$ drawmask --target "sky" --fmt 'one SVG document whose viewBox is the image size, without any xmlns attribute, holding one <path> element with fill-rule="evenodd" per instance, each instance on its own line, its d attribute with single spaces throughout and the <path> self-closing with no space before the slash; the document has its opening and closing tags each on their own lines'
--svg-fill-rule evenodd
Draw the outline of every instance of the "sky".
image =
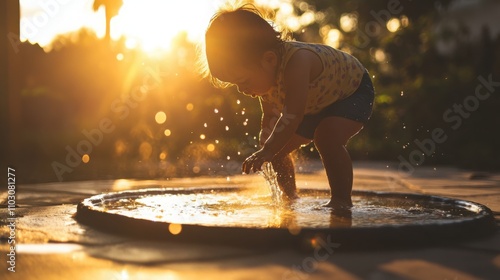
<svg viewBox="0 0 500 280">
<path fill-rule="evenodd" d="M 84 26 L 89 27 L 95 30 L 99 36 L 104 36 L 104 24 L 99 22 L 104 20 L 104 12 L 102 9 L 95 14 L 92 9 L 93 0 L 48 0 L 43 1 L 33 0 L 20 0 L 21 12 L 21 20 L 20 25 L 22 41 L 29 39 L 31 43 L 38 43 L 42 46 L 49 44 L 55 35 L 66 33 L 77 30 Z"/>
<path fill-rule="evenodd" d="M 111 37 L 116 39 L 123 35 L 127 38 L 130 46 L 139 45 L 145 49 L 168 48 L 171 39 L 181 31 L 187 31 L 189 39 L 195 41 L 201 37 L 209 20 L 222 1 L 218 0 L 209 1 L 203 0 L 185 0 L 181 1 L 163 0 L 124 0 L 124 4 L 119 13 L 112 21 Z M 78 30 L 82 27 L 87 27 L 93 29 L 99 37 L 104 37 L 105 25 L 104 9 L 102 8 L 95 13 L 92 8 L 94 0 L 20 0 L 21 10 L 21 20 L 20 25 L 22 41 L 28 40 L 32 43 L 38 43 L 43 47 L 49 45 L 54 36 Z"/>
</svg>

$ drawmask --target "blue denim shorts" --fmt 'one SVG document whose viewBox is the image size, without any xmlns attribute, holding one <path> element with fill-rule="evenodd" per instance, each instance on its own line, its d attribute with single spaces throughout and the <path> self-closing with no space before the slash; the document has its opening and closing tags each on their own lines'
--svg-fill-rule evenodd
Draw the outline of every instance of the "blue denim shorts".
<svg viewBox="0 0 500 280">
<path fill-rule="evenodd" d="M 314 139 L 315 130 L 323 119 L 333 116 L 341 117 L 360 122 L 364 124 L 369 120 L 372 112 L 375 91 L 371 80 L 367 71 L 364 73 L 359 87 L 352 95 L 342 100 L 337 101 L 326 107 L 320 112 L 315 114 L 305 115 L 302 121 L 296 131 L 297 134 L 308 139 Z"/>
</svg>

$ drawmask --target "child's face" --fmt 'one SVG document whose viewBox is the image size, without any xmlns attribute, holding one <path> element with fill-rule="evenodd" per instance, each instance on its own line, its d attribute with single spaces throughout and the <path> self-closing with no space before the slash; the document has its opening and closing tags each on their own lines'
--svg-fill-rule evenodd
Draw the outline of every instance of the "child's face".
<svg viewBox="0 0 500 280">
<path fill-rule="evenodd" d="M 273 52 L 269 51 L 269 52 L 264 53 L 260 62 L 252 63 L 249 65 L 236 65 L 232 67 L 225 77 L 227 81 L 237 86 L 239 92 L 253 97 L 262 96 L 272 87 L 276 84 L 277 55 Z"/>
</svg>

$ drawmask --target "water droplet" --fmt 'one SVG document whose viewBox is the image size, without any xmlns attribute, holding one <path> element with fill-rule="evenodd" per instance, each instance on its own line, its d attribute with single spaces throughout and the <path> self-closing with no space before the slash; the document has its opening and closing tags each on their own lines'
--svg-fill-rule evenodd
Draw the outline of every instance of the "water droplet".
<svg viewBox="0 0 500 280">
<path fill-rule="evenodd" d="M 225 130 L 228 131 L 229 129 L 228 125 L 227 127 L 226 125 Z"/>
<path fill-rule="evenodd" d="M 223 121 L 224 118 L 222 117 L 221 116 L 220 121 Z"/>
<path fill-rule="evenodd" d="M 90 156 L 88 154 L 84 154 L 82 157 L 82 159 L 81 159 L 83 163 L 88 163 L 90 160 Z"/>
<path fill-rule="evenodd" d="M 225 157 L 228 159 L 226 160 L 230 160 L 230 156 Z"/>
<path fill-rule="evenodd" d="M 217 113 L 220 111 L 218 109 L 214 109 L 214 113 L 218 114 Z"/>
<path fill-rule="evenodd" d="M 215 145 L 212 144 L 208 144 L 207 146 L 207 150 L 210 152 L 214 151 L 215 149 Z"/>
<path fill-rule="evenodd" d="M 404 94 L 404 92 L 402 90 L 400 95 L 403 96 Z"/>
<path fill-rule="evenodd" d="M 215 143 L 218 144 L 219 144 L 219 140 L 215 140 Z"/>
<path fill-rule="evenodd" d="M 180 224 L 175 224 L 171 223 L 168 228 L 170 233 L 173 235 L 179 235 L 177 234 L 181 233 L 182 229 L 182 225 Z"/>
<path fill-rule="evenodd" d="M 235 102 L 238 104 L 242 103 L 241 102 L 239 99 Z"/>
<path fill-rule="evenodd" d="M 208 125 L 206 124 L 208 123 L 204 123 L 204 126 L 206 129 Z"/>
<path fill-rule="evenodd" d="M 200 136 L 200 140 L 201 138 L 202 140 L 206 138 L 205 134 L 201 134 Z"/>
</svg>

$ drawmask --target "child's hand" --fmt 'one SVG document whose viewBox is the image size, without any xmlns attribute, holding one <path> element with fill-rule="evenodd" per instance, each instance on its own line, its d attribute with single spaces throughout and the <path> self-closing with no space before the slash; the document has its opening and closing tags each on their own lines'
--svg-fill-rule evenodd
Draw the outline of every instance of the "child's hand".
<svg viewBox="0 0 500 280">
<path fill-rule="evenodd" d="M 264 162 L 269 162 L 272 160 L 273 156 L 265 151 L 264 149 L 261 149 L 253 154 L 244 160 L 242 167 L 242 172 L 246 174 L 250 174 L 250 171 L 256 172 L 262 170 L 262 166 Z"/>
</svg>

